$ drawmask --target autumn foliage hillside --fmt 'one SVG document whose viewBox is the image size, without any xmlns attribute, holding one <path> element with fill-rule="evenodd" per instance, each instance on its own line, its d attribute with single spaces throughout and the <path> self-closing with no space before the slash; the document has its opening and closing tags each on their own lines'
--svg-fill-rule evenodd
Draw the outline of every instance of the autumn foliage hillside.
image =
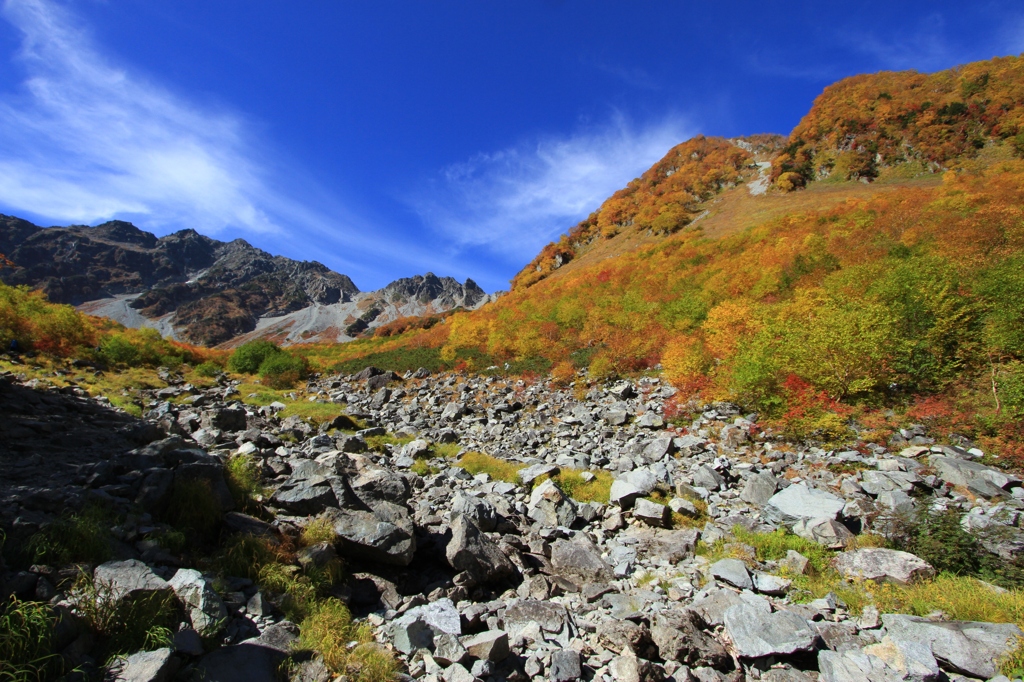
<svg viewBox="0 0 1024 682">
<path fill-rule="evenodd" d="M 793 189 L 815 180 L 871 179 L 888 174 L 910 175 L 941 170 L 970 157 L 992 140 L 1010 140 L 1020 149 L 1024 149 L 1024 57 L 1003 57 L 929 74 L 912 71 L 878 73 L 847 78 L 827 87 L 791 134 L 787 148 L 773 161 L 773 178 L 782 189 Z"/>
<path fill-rule="evenodd" d="M 642 175 L 614 194 L 589 216 L 571 229 L 556 242 L 550 243 L 512 281 L 512 290 L 530 287 L 581 254 L 590 245 L 600 240 L 608 240 L 625 231 L 666 235 L 674 233 L 690 224 L 701 211 L 701 204 L 750 175 L 750 170 L 754 157 L 750 151 L 724 139 L 699 136 L 674 147 L 658 162 Z M 776 136 L 755 136 L 747 146 L 755 152 L 760 146 L 772 150 L 780 140 Z"/>
</svg>

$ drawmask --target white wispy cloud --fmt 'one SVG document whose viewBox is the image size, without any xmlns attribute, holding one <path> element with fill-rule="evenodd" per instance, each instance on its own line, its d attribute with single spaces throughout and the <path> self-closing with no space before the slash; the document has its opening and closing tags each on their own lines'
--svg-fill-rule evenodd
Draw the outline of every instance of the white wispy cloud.
<svg viewBox="0 0 1024 682">
<path fill-rule="evenodd" d="M 694 134 L 688 123 L 680 117 L 670 117 L 651 124 L 638 125 L 617 114 L 605 125 L 586 128 L 572 135 L 547 137 L 494 152 L 480 154 L 464 162 L 450 166 L 430 188 L 414 197 L 412 203 L 427 224 L 461 247 L 483 247 L 510 260 L 529 259 L 547 242 L 599 207 L 602 201 L 648 168 L 672 147 Z"/>
<path fill-rule="evenodd" d="M 838 32 L 838 40 L 851 49 L 871 57 L 881 68 L 897 70 L 914 69 L 921 71 L 937 70 L 949 67 L 957 62 L 959 54 L 958 49 L 947 34 L 945 18 L 937 13 L 924 17 L 916 27 L 906 27 L 897 35 L 884 36 L 872 33 L 858 32 Z"/>
<path fill-rule="evenodd" d="M 18 93 L 4 93 L 0 107 L 0 147 L 5 150 L 0 162 L 0 204 L 63 221 L 90 222 L 115 216 L 140 216 L 151 229 L 162 225 L 191 226 L 212 233 L 229 226 L 263 233 L 277 228 L 256 199 L 267 195 L 262 169 L 253 160 L 243 138 L 243 125 L 236 115 L 194 106 L 164 88 L 117 65 L 104 56 L 68 9 L 44 0 L 6 0 L 2 16 L 24 34 L 16 61 L 26 76 Z"/>
</svg>

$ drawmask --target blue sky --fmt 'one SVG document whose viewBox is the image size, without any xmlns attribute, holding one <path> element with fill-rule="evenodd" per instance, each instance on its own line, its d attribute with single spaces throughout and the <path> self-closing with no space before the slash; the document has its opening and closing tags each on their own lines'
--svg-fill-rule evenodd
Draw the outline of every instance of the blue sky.
<svg viewBox="0 0 1024 682">
<path fill-rule="evenodd" d="M 419 272 L 472 278 L 490 292 L 501 288 L 541 248 L 683 140 L 695 134 L 734 136 L 762 132 L 788 133 L 824 86 L 847 75 L 889 69 L 933 70 L 1024 50 L 1024 6 L 1019 2 L 699 2 L 575 0 L 381 0 L 377 2 L 248 0 L 6 0 L 0 13 L 0 210 L 41 224 L 98 223 L 116 216 L 160 235 L 188 227 L 221 239 L 241 237 L 270 252 L 323 263 L 350 276 L 364 291 Z"/>
</svg>

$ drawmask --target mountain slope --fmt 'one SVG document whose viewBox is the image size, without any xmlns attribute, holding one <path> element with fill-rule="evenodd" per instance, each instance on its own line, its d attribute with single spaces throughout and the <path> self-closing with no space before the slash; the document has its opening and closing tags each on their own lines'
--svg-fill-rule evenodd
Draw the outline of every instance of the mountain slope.
<svg viewBox="0 0 1024 682">
<path fill-rule="evenodd" d="M 940 394 L 993 424 L 1013 424 L 1024 411 L 1024 186 L 1024 165 L 1011 122 L 1022 104 L 1016 93 L 1024 88 L 1021 60 L 1012 57 L 927 76 L 909 74 L 860 76 L 829 88 L 787 141 L 786 149 L 809 145 L 805 131 L 816 130 L 815 154 L 826 154 L 834 138 L 823 118 L 826 105 L 851 86 L 861 92 L 891 89 L 894 78 L 924 83 L 976 83 L 978 73 L 992 73 L 985 87 L 994 89 L 984 108 L 1004 112 L 997 125 L 972 129 L 960 117 L 906 128 L 921 150 L 925 139 L 955 139 L 966 129 L 976 130 L 976 142 L 934 153 L 936 174 L 923 165 L 906 174 L 895 157 L 879 162 L 877 176 L 814 175 L 798 193 L 763 185 L 763 174 L 778 143 L 770 138 L 759 156 L 739 146 L 750 142 L 698 138 L 682 145 L 541 254 L 517 278 L 510 294 L 478 311 L 450 317 L 448 324 L 370 346 L 346 348 L 339 355 L 350 367 L 357 352 L 368 360 L 432 346 L 444 361 L 499 365 L 502 361 L 549 370 L 567 382 L 582 368 L 595 378 L 662 367 L 668 379 L 708 398 L 730 398 L 770 415 L 841 414 L 843 405 L 905 403 Z M 664 186 L 670 169 L 689 167 L 684 201 Z M 653 216 L 667 215 L 675 206 L 686 212 L 667 234 L 659 234 Z M 873 120 L 870 105 L 838 98 L 851 109 L 842 119 Z"/>
<path fill-rule="evenodd" d="M 458 306 L 473 308 L 489 299 L 470 279 L 463 285 L 450 278 L 438 278 L 433 275 L 397 281 L 379 292 L 362 293 L 349 278 L 315 262 L 302 262 L 269 254 L 240 239 L 229 242 L 215 240 L 186 229 L 161 238 L 120 220 L 93 227 L 81 226 L 42 228 L 15 217 L 0 216 L 0 253 L 6 254 L 17 267 L 0 270 L 4 283 L 40 288 L 53 301 L 78 305 L 86 312 L 111 318 L 130 326 L 153 326 L 167 336 L 203 345 L 217 345 L 265 333 L 287 343 L 310 340 L 345 341 L 360 333 L 403 316 L 443 312 Z M 302 322 L 314 314 L 322 320 L 313 334 Z"/>
</svg>

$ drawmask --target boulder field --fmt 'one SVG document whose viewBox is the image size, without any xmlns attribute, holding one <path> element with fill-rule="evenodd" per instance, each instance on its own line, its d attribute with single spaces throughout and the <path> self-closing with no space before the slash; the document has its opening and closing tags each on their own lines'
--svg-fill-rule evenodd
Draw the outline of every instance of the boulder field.
<svg viewBox="0 0 1024 682">
<path fill-rule="evenodd" d="M 335 540 L 299 551 L 296 572 L 342 557 L 349 577 L 335 592 L 398 659 L 404 676 L 429 682 L 741 680 L 804 681 L 991 679 L 1022 633 L 1015 625 L 853 610 L 834 593 L 808 600 L 793 583 L 810 568 L 808 557 L 791 550 L 783 558 L 765 559 L 733 536 L 735 532 L 764 533 L 781 529 L 836 552 L 832 566 L 841 580 L 909 585 L 934 577 L 935 568 L 911 553 L 850 542 L 922 507 L 964 511 L 962 526 L 983 540 L 986 552 L 1013 558 L 1024 546 L 1024 493 L 1019 478 L 980 463 L 983 453 L 970 445 L 938 445 L 922 426 L 908 425 L 885 446 L 865 443 L 840 451 L 779 440 L 729 403 L 707 404 L 691 424 L 667 424 L 664 408 L 676 390 L 656 379 L 612 382 L 580 392 L 546 383 L 420 371 L 403 376 L 370 369 L 355 376 L 317 376 L 294 398 L 338 405 L 339 418 L 316 425 L 297 417 L 280 418 L 284 403 L 252 406 L 225 375 L 210 389 L 193 387 L 171 372 L 162 373 L 167 387 L 147 391 L 143 419 L 135 419 L 73 386 L 56 389 L 11 373 L 0 377 L 0 521 L 9 540 L 31 537 L 66 512 L 101 502 L 127 520 L 116 529 L 116 559 L 82 569 L 117 600 L 159 593 L 175 601 L 183 616 L 170 646 L 131 655 L 107 666 L 110 679 L 156 682 L 192 671 L 206 680 L 270 680 L 284 668 L 297 680 L 332 679 L 318 658 L 281 667 L 294 657 L 300 626 L 285 619 L 279 596 L 240 576 L 214 576 L 151 539 L 177 483 L 202 480 L 216 500 L 221 530 L 285 541 L 316 521 L 333 529 Z M 3 572 L 3 593 L 53 604 L 74 620 L 73 567 L 35 565 Z M 235 507 L 223 465 L 238 454 L 257 462 L 265 492 L 258 518 Z M 65 660 L 78 666 L 103 666 L 73 628 L 60 642 Z M 609 483 L 605 498 L 580 500 L 579 488 L 595 481 Z M 488 472 L 465 453 L 483 453 L 508 466 Z M 730 549 L 709 557 L 697 546 Z M 215 648 L 198 641 L 214 631 Z"/>
</svg>

